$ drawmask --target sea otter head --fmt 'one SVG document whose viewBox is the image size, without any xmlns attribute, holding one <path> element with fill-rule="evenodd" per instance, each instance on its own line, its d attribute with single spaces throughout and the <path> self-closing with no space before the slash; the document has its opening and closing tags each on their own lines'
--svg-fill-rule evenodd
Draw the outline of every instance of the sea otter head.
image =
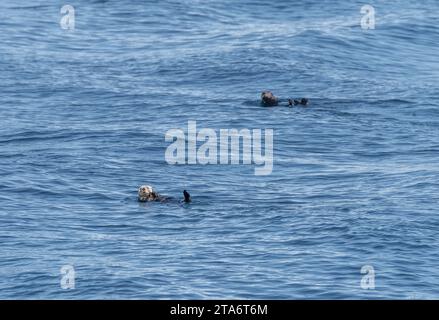
<svg viewBox="0 0 439 320">
<path fill-rule="evenodd" d="M 158 199 L 158 195 L 154 189 L 150 186 L 146 185 L 143 185 L 139 187 L 138 193 L 138 197 L 139 201 L 145 202 L 148 201 L 153 201 Z"/>
<path fill-rule="evenodd" d="M 264 104 L 268 106 L 272 106 L 277 105 L 278 101 L 278 98 L 274 96 L 272 92 L 270 91 L 263 91 L 261 94 L 261 99 Z"/>
</svg>

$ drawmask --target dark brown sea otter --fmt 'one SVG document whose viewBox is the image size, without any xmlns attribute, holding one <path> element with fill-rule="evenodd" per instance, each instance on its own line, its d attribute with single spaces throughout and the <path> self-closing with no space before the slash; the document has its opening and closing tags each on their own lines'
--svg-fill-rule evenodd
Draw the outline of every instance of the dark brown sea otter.
<svg viewBox="0 0 439 320">
<path fill-rule="evenodd" d="M 279 98 L 273 95 L 274 94 L 270 91 L 263 91 L 261 94 L 261 103 L 265 106 L 275 106 L 279 104 Z M 299 100 L 294 99 L 289 99 L 287 100 L 289 108 L 290 107 L 297 105 L 304 105 L 304 106 L 308 105 L 309 100 L 306 98 L 302 98 Z"/>
<path fill-rule="evenodd" d="M 270 91 L 263 91 L 261 94 L 261 99 L 262 103 L 266 106 L 274 106 L 278 105 L 278 101 L 279 101 L 277 97 L 273 95 L 274 94 Z"/>
</svg>

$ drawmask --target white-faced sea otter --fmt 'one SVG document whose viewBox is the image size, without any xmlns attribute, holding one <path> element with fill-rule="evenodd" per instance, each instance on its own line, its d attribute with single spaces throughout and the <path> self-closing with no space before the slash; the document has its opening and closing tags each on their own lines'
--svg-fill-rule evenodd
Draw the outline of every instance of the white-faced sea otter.
<svg viewBox="0 0 439 320">
<path fill-rule="evenodd" d="M 147 185 L 143 185 L 139 187 L 138 192 L 138 199 L 140 202 L 144 202 L 157 201 L 164 202 L 171 199 L 171 198 L 158 194 L 151 186 Z M 183 202 L 187 203 L 191 202 L 191 198 L 189 193 L 185 190 L 183 192 L 184 198 Z"/>
</svg>

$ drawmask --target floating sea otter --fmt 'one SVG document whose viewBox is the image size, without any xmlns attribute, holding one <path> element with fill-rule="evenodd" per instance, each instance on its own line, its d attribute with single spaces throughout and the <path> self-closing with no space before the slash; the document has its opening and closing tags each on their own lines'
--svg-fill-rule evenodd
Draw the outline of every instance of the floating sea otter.
<svg viewBox="0 0 439 320">
<path fill-rule="evenodd" d="M 264 105 L 269 106 L 276 106 L 278 103 L 279 99 L 275 96 L 273 94 L 271 91 L 263 91 L 261 94 L 261 100 Z"/>
<path fill-rule="evenodd" d="M 279 98 L 273 95 L 274 94 L 270 91 L 263 91 L 261 94 L 261 101 L 264 106 L 275 106 L 279 104 Z M 294 105 L 304 105 L 304 106 L 308 105 L 308 101 L 310 101 L 306 98 L 303 98 L 299 100 L 293 99 L 288 99 L 288 106 L 292 107 Z"/>
<path fill-rule="evenodd" d="M 138 199 L 140 202 L 144 202 L 157 201 L 164 202 L 171 199 L 170 197 L 163 196 L 159 194 L 150 186 L 146 185 L 143 185 L 139 187 L 138 192 Z M 191 202 L 191 198 L 189 193 L 185 190 L 183 192 L 184 197 L 183 201 L 187 203 Z"/>
</svg>

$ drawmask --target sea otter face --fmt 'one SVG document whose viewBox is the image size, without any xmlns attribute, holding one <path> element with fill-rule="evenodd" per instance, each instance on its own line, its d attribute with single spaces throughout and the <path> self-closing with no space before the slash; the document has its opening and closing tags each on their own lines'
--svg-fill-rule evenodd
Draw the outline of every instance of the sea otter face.
<svg viewBox="0 0 439 320">
<path fill-rule="evenodd" d="M 269 91 L 265 91 L 261 93 L 261 99 L 264 104 L 269 106 L 273 106 L 277 104 L 278 103 L 278 99 L 272 94 L 273 93 Z"/>
<path fill-rule="evenodd" d="M 139 187 L 138 194 L 139 201 L 153 201 L 157 199 L 158 197 L 157 193 L 155 191 L 151 186 L 144 185 Z"/>
</svg>

